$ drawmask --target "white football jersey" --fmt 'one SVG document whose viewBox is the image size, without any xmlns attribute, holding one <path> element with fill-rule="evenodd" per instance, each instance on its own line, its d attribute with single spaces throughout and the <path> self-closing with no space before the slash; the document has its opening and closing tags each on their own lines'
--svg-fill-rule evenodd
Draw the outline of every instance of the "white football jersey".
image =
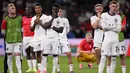
<svg viewBox="0 0 130 73">
<path fill-rule="evenodd" d="M 42 40 L 43 37 L 45 37 L 45 30 L 40 26 L 42 25 L 37 25 L 35 26 L 34 35 L 34 39 L 37 40 Z M 40 18 L 42 24 L 44 24 L 46 22 L 47 18 L 47 16 L 43 14 L 42 15 Z M 36 18 L 36 16 L 34 16 L 33 18 L 32 16 L 31 25 L 32 27 L 34 24 L 34 22 Z"/>
<path fill-rule="evenodd" d="M 67 33 L 69 32 L 70 28 L 69 22 L 67 18 L 62 17 L 62 21 L 64 26 L 63 25 L 64 28 L 62 33 L 60 33 L 60 40 L 67 40 Z"/>
<path fill-rule="evenodd" d="M 103 39 L 103 30 L 102 30 L 98 28 L 96 29 L 94 29 L 94 43 L 102 43 Z M 95 21 L 99 19 L 96 15 L 94 16 L 92 16 L 90 20 L 91 20 L 91 24 L 95 23 Z"/>
<path fill-rule="evenodd" d="M 47 29 L 46 32 L 46 38 L 57 38 L 58 40 L 59 36 L 59 33 L 52 29 L 53 26 L 57 27 L 60 28 L 58 27 L 63 27 L 64 26 L 62 20 L 62 18 L 60 17 L 55 18 L 53 19 L 51 28 Z M 53 18 L 51 16 L 47 16 L 51 19 L 49 21 Z"/>
<path fill-rule="evenodd" d="M 113 42 L 119 42 L 118 36 L 118 32 L 122 31 L 121 30 L 121 17 L 117 14 L 116 14 L 112 16 L 107 12 L 105 14 L 104 12 L 101 16 L 101 21 L 100 22 L 102 23 L 100 23 L 102 27 L 103 31 L 104 29 L 105 34 L 104 41 Z"/>
</svg>

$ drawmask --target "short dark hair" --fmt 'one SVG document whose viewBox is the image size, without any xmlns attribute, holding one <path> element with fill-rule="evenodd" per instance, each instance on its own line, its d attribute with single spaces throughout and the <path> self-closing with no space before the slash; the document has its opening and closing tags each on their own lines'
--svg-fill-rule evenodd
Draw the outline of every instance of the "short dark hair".
<svg viewBox="0 0 130 73">
<path fill-rule="evenodd" d="M 38 6 L 42 7 L 43 6 L 39 3 L 37 3 L 33 6 L 35 7 Z"/>
<path fill-rule="evenodd" d="M 112 4 L 117 4 L 117 1 L 111 1 L 110 0 L 109 5 Z"/>
<path fill-rule="evenodd" d="M 53 7 L 59 7 L 57 8 L 61 9 L 61 6 L 58 4 L 57 3 L 53 4 Z"/>
</svg>

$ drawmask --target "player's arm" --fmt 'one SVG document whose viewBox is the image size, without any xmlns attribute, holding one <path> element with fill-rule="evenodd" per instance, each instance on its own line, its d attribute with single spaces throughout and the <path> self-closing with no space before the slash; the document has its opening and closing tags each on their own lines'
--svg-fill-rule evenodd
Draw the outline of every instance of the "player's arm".
<svg viewBox="0 0 130 73">
<path fill-rule="evenodd" d="M 64 26 L 62 21 L 60 21 L 58 25 L 59 25 L 59 27 L 55 26 L 52 25 L 51 28 L 56 31 L 56 32 L 61 33 L 63 32 Z"/>
<path fill-rule="evenodd" d="M 108 20 L 106 20 L 106 16 L 105 13 L 101 15 L 100 23 L 99 28 L 103 30 L 104 31 L 108 31 L 114 28 L 115 28 L 115 26 L 111 26 L 113 25 L 107 23 Z"/>
<path fill-rule="evenodd" d="M 92 54 L 96 53 L 93 51 L 84 51 L 79 47 L 78 46 L 77 52 L 80 53 Z"/>
<path fill-rule="evenodd" d="M 66 31 L 68 34 L 70 30 L 70 25 L 68 19 L 66 19 L 66 24 L 65 22 L 66 26 L 67 24 Z"/>
<path fill-rule="evenodd" d="M 107 24 L 107 21 L 103 19 L 102 18 L 100 28 L 104 30 L 105 31 L 109 31 L 116 28 L 118 26 L 113 26 L 113 24 Z"/>
<path fill-rule="evenodd" d="M 100 18 L 99 18 L 95 20 L 95 19 L 91 17 L 90 21 L 91 19 L 91 26 L 95 29 L 99 27 Z"/>
<path fill-rule="evenodd" d="M 41 23 L 40 19 L 38 23 L 45 29 L 51 28 L 52 23 L 54 19 L 54 16 L 50 21 L 43 23 L 45 24 Z"/>
<path fill-rule="evenodd" d="M 125 16 L 122 21 L 122 27 L 121 31 L 124 31 L 126 28 L 126 16 Z"/>
<path fill-rule="evenodd" d="M 52 29 L 59 33 L 62 33 L 64 28 L 62 27 L 58 27 L 60 28 L 53 26 Z"/>
<path fill-rule="evenodd" d="M 2 21 L 1 28 L 1 32 L 4 36 L 5 35 L 6 25 L 6 20 L 4 19 Z"/>
<path fill-rule="evenodd" d="M 35 19 L 33 18 L 32 17 L 31 24 L 30 30 L 33 31 L 35 30 L 35 25 L 36 27 L 37 23 L 36 21 L 38 20 L 33 20 Z"/>
<path fill-rule="evenodd" d="M 122 31 L 121 30 L 121 17 L 118 17 L 118 19 L 117 26 L 113 29 L 111 29 L 111 31 L 118 32 Z"/>
</svg>

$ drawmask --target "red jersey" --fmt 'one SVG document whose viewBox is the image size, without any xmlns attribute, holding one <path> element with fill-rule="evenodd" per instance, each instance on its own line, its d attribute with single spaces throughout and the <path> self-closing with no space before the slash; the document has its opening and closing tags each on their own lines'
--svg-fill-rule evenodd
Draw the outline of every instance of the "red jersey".
<svg viewBox="0 0 130 73">
<path fill-rule="evenodd" d="M 92 39 L 89 43 L 85 40 L 87 39 L 83 39 L 80 43 L 78 47 L 82 50 L 85 51 L 92 51 L 93 47 L 93 41 Z"/>
<path fill-rule="evenodd" d="M 30 37 L 34 36 L 34 31 L 33 33 L 30 29 L 31 25 L 31 19 L 33 18 L 29 18 L 25 16 L 23 16 L 22 20 L 23 32 L 23 36 L 26 37 Z"/>
</svg>

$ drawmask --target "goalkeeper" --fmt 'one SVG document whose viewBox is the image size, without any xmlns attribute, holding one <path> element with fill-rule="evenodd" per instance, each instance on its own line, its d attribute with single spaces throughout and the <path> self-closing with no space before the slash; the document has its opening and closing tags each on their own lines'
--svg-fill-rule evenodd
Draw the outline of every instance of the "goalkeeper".
<svg viewBox="0 0 130 73">
<path fill-rule="evenodd" d="M 79 64 L 79 68 L 83 68 L 83 64 L 80 62 L 88 62 L 88 67 L 91 68 L 92 68 L 92 63 L 96 62 L 95 52 L 91 50 L 93 49 L 93 45 L 92 34 L 91 33 L 87 33 L 85 39 L 82 40 L 79 45 L 77 49 L 76 57 L 77 61 L 81 64 Z"/>
</svg>

